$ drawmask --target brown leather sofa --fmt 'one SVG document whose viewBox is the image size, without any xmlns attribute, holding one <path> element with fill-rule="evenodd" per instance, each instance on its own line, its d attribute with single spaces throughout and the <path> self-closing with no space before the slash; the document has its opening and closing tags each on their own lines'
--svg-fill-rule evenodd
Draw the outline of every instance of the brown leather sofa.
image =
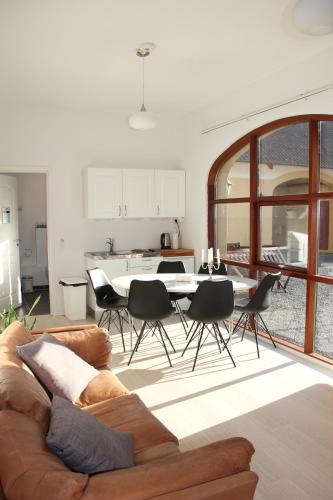
<svg viewBox="0 0 333 500">
<path fill-rule="evenodd" d="M 204 499 L 247 500 L 253 498 L 258 478 L 250 469 L 250 460 L 255 448 L 245 438 L 231 438 L 183 453 L 179 450 L 177 438 L 152 414 L 136 394 L 131 394 L 108 368 L 107 364 L 111 362 L 111 345 L 108 334 L 94 325 L 49 330 L 77 354 L 100 370 L 100 374 L 88 384 L 76 404 L 109 426 L 132 433 L 135 447 L 135 467 L 102 473 L 92 476 L 71 472 L 60 459 L 50 452 L 45 443 L 51 403 L 50 397 L 16 353 L 16 345 L 21 345 L 34 339 L 40 333 L 30 334 L 20 323 L 15 322 L 0 335 L 0 498 L 11 500 L 62 500 L 73 499 L 94 500 L 107 499 L 135 500 L 156 498 L 166 500 L 196 500 Z"/>
</svg>

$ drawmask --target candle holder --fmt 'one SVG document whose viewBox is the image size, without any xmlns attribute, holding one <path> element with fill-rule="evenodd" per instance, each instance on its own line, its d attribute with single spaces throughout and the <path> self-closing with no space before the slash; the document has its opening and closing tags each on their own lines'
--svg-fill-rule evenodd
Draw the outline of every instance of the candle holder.
<svg viewBox="0 0 333 500">
<path fill-rule="evenodd" d="M 207 261 L 207 262 L 202 261 L 202 267 L 205 271 L 206 270 L 208 269 L 209 276 L 209 280 L 213 280 L 212 279 L 213 270 L 218 270 L 220 267 L 220 257 L 219 250 L 217 250 L 217 261 L 218 262 L 214 263 L 213 248 L 212 248 L 208 250 Z M 202 250 L 202 257 L 204 257 L 204 253 Z"/>
</svg>

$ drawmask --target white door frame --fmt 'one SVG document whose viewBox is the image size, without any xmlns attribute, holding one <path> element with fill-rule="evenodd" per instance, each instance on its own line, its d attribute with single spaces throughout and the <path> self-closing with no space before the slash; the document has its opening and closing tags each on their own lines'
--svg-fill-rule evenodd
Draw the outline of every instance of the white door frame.
<svg viewBox="0 0 333 500">
<path fill-rule="evenodd" d="M 49 297 L 50 305 L 50 312 L 52 315 L 56 305 L 55 290 L 55 256 L 54 252 L 55 244 L 53 234 L 53 217 L 50 200 L 51 194 L 51 185 L 52 173 L 49 167 L 17 166 L 8 166 L 0 165 L 0 174 L 9 174 L 22 173 L 27 174 L 42 173 L 46 175 L 46 210 L 47 238 L 48 260 Z"/>
</svg>

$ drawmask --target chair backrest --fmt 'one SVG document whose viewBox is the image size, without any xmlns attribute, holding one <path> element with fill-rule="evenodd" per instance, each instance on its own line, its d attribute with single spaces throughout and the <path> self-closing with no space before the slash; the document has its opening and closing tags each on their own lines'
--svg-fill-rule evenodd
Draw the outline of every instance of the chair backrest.
<svg viewBox="0 0 333 500">
<path fill-rule="evenodd" d="M 219 269 L 213 269 L 212 274 L 217 275 L 228 275 L 226 265 L 222 262 L 220 262 L 220 266 Z M 202 265 L 201 265 L 198 271 L 198 274 L 209 274 L 208 268 L 206 269 L 207 268 L 204 269 Z M 207 263 L 204 263 L 205 267 L 206 267 Z"/>
<path fill-rule="evenodd" d="M 205 323 L 210 323 L 219 321 L 227 318 L 231 316 L 234 308 L 234 295 L 232 282 L 228 280 L 218 282 L 206 280 L 200 283 L 191 303 L 188 313 L 189 318 L 193 320 Z"/>
<path fill-rule="evenodd" d="M 148 321 L 153 321 L 160 320 L 169 316 L 173 313 L 173 308 L 166 288 L 163 282 L 159 280 L 144 281 L 142 280 L 132 280 L 130 287 L 128 301 L 128 312 L 135 318 Z"/>
<path fill-rule="evenodd" d="M 158 273 L 184 273 L 186 272 L 185 267 L 182 261 L 161 261 L 158 267 L 157 272 Z"/>
<path fill-rule="evenodd" d="M 266 275 L 260 283 L 254 295 L 250 300 L 248 304 L 248 307 L 254 310 L 263 311 L 270 307 L 272 300 L 272 290 L 275 282 L 279 280 L 281 276 L 281 272 L 276 273 L 270 273 Z"/>
<path fill-rule="evenodd" d="M 104 303 L 113 301 L 120 297 L 118 293 L 114 290 L 108 278 L 103 270 L 97 267 L 86 271 L 88 275 L 93 289 L 96 297 L 97 304 L 102 302 Z"/>
</svg>

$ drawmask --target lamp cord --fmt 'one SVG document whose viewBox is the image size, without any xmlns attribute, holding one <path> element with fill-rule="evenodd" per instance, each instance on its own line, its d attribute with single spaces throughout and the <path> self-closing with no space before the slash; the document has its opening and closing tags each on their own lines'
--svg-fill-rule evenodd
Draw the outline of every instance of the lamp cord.
<svg viewBox="0 0 333 500">
<path fill-rule="evenodd" d="M 145 111 L 145 104 L 144 100 L 145 90 L 145 79 L 144 62 L 145 58 L 143 56 L 142 58 L 142 107 Z"/>
</svg>

